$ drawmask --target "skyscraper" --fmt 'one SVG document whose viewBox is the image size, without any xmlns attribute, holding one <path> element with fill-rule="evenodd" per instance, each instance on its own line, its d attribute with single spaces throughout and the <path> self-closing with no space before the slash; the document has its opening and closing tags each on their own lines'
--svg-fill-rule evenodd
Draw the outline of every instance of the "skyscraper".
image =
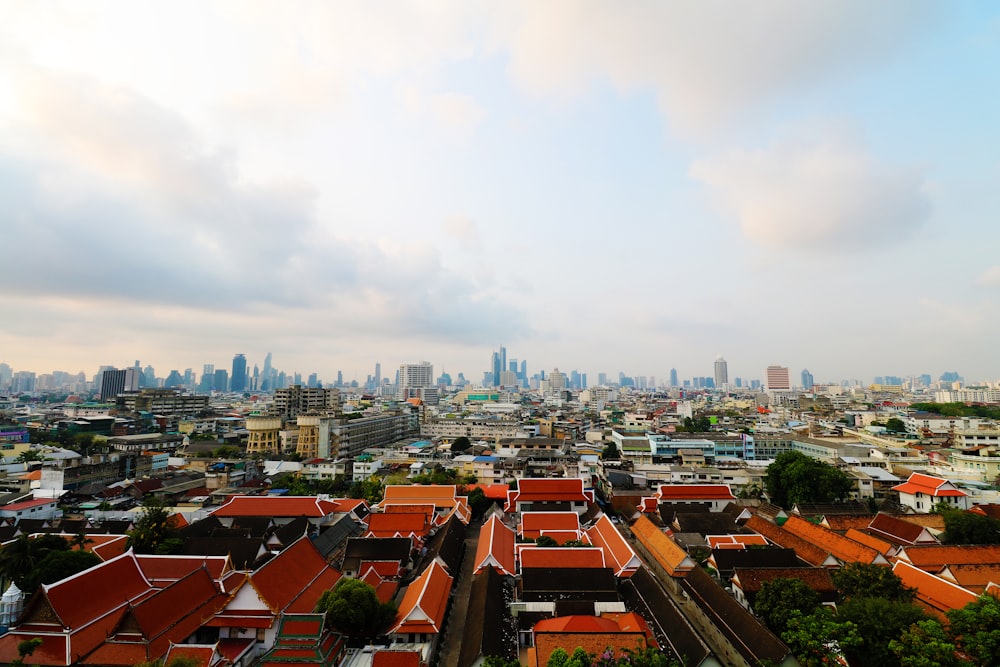
<svg viewBox="0 0 1000 667">
<path fill-rule="evenodd" d="M 671 387 L 679 387 L 678 373 L 676 368 L 671 368 L 669 375 L 670 378 L 669 383 Z"/>
<path fill-rule="evenodd" d="M 717 388 L 723 388 L 728 382 L 728 370 L 727 363 L 723 356 L 719 354 L 714 363 L 714 386 Z"/>
<path fill-rule="evenodd" d="M 230 389 L 234 392 L 241 392 L 247 390 L 247 365 L 244 353 L 239 353 L 234 356 L 232 364 L 232 369 L 230 379 Z"/>
<path fill-rule="evenodd" d="M 808 369 L 803 369 L 801 372 L 801 382 L 804 389 L 809 390 L 813 388 L 814 384 L 814 380 L 813 376 Z"/>
<path fill-rule="evenodd" d="M 775 365 L 766 367 L 765 375 L 767 390 L 772 391 L 786 391 L 791 389 L 789 368 Z"/>
</svg>

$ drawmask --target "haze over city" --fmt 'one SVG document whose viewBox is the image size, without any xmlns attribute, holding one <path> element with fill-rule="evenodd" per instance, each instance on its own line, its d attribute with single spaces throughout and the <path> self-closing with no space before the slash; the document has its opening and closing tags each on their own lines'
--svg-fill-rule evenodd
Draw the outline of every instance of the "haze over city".
<svg viewBox="0 0 1000 667">
<path fill-rule="evenodd" d="M 818 382 L 957 371 L 970 381 L 1000 378 L 994 335 L 1000 326 L 999 226 L 1000 10 L 991 2 L 771 2 L 758 3 L 338 3 L 5 3 L 0 10 L 0 360 L 19 370 L 95 373 L 99 365 L 152 364 L 160 375 L 211 362 L 223 368 L 238 351 L 257 364 L 270 351 L 281 369 L 363 380 L 379 360 L 386 371 L 420 359 L 476 382 L 501 343 L 532 372 L 557 368 L 596 374 L 708 376 L 721 352 L 732 376 L 759 378 L 770 364 L 810 369 Z"/>
</svg>

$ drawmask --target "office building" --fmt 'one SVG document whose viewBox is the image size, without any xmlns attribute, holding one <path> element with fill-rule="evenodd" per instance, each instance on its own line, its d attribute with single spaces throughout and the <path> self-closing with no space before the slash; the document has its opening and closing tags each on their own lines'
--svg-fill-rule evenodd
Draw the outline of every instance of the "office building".
<svg viewBox="0 0 1000 667">
<path fill-rule="evenodd" d="M 398 386 L 398 395 L 402 400 L 419 395 L 419 390 L 425 388 L 429 388 L 434 386 L 433 365 L 429 362 L 424 361 L 416 364 L 401 364 L 399 369 Z"/>
<path fill-rule="evenodd" d="M 247 382 L 247 363 L 244 353 L 239 353 L 234 356 L 232 364 L 232 369 L 230 379 L 230 389 L 234 392 L 242 392 L 248 389 Z"/>
<path fill-rule="evenodd" d="M 339 407 L 340 397 L 339 390 L 331 388 L 317 388 L 294 385 L 287 388 L 276 389 L 274 393 L 274 410 L 285 419 L 294 419 L 303 414 L 310 413 L 322 413 L 334 411 Z"/>
<path fill-rule="evenodd" d="M 789 368 L 775 365 L 766 367 L 765 376 L 766 387 L 768 391 L 786 391 L 791 389 Z"/>
<path fill-rule="evenodd" d="M 717 388 L 722 388 L 728 384 L 728 370 L 727 363 L 723 356 L 719 354 L 714 363 L 714 386 Z"/>
<path fill-rule="evenodd" d="M 813 376 L 808 369 L 803 369 L 801 372 L 801 379 L 802 387 L 806 390 L 811 390 L 814 385 L 814 380 Z"/>
<path fill-rule="evenodd" d="M 102 371 L 100 398 L 101 402 L 106 402 L 110 399 L 114 399 L 118 394 L 126 392 L 135 392 L 139 390 L 139 375 L 134 368 L 119 370 L 114 369 Z"/>
<path fill-rule="evenodd" d="M 669 383 L 669 387 L 678 387 L 679 385 L 678 373 L 676 368 L 671 368 L 669 375 L 670 378 Z"/>
</svg>

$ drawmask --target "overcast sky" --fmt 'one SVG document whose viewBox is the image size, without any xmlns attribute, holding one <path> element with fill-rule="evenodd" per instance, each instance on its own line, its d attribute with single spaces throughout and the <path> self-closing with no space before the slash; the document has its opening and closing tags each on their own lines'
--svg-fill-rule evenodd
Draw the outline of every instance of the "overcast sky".
<svg viewBox="0 0 1000 667">
<path fill-rule="evenodd" d="M 0 356 L 16 370 L 94 372 L 99 364 L 152 364 L 159 374 L 209 363 L 227 367 L 236 351 L 259 365 L 269 350 L 278 369 L 351 379 L 419 360 L 478 381 L 500 343 L 530 369 L 635 375 L 710 375 L 717 354 L 727 357 L 730 377 L 760 378 L 768 364 L 810 369 L 818 381 L 958 371 L 969 380 L 1000 378 L 1000 13 L 995 3 L 849 0 L 468 2 L 33 2 L 12 0 L 0 4 Z"/>
</svg>

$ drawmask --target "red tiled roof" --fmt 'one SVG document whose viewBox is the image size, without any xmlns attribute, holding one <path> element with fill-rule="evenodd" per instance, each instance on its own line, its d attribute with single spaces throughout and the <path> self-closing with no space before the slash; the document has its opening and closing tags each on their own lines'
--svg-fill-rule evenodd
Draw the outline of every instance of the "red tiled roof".
<svg viewBox="0 0 1000 667">
<path fill-rule="evenodd" d="M 305 596 L 301 603 L 305 605 L 308 598 L 315 602 L 324 591 L 311 589 L 312 583 L 322 576 L 330 577 L 328 570 L 333 570 L 339 580 L 340 573 L 330 567 L 308 537 L 303 536 L 249 576 L 251 583 L 273 612 L 277 613 L 283 610 L 300 597 Z"/>
<path fill-rule="evenodd" d="M 374 652 L 372 660 L 372 667 L 419 667 L 421 664 L 421 654 L 416 651 L 404 651 L 384 649 Z"/>
<path fill-rule="evenodd" d="M 194 661 L 194 667 L 211 667 L 214 660 L 218 658 L 215 645 L 200 645 L 174 644 L 170 648 L 167 654 L 164 658 L 164 664 L 171 664 L 172 661 L 178 658 L 183 658 L 189 660 Z"/>
<path fill-rule="evenodd" d="M 434 560 L 407 588 L 400 605 L 395 622 L 389 632 L 396 634 L 416 633 L 423 634 L 435 634 L 440 632 L 452 585 L 453 579 L 438 561 Z"/>
<path fill-rule="evenodd" d="M 229 501 L 214 511 L 213 515 L 220 517 L 262 516 L 281 517 L 285 518 L 304 516 L 312 518 L 321 518 L 333 513 L 340 511 L 338 502 L 320 499 L 316 497 L 280 496 L 233 496 Z"/>
<path fill-rule="evenodd" d="M 593 492 L 585 489 L 584 480 L 580 478 L 524 478 L 518 481 L 518 488 L 509 490 L 507 496 L 507 504 L 505 511 L 515 511 L 517 502 L 593 502 Z"/>
<path fill-rule="evenodd" d="M 540 620 L 532 628 L 534 632 L 564 632 L 583 633 L 596 632 L 603 633 L 612 632 L 616 633 L 621 631 L 619 624 L 613 620 L 597 616 L 579 615 L 571 615 Z"/>
<path fill-rule="evenodd" d="M 665 501 L 676 500 L 688 501 L 695 500 L 732 500 L 736 499 L 728 485 L 696 484 L 671 484 L 667 485 L 660 485 L 657 494 L 658 498 Z"/>
<path fill-rule="evenodd" d="M 137 554 L 136 560 L 145 577 L 154 585 L 162 586 L 168 583 L 181 579 L 197 569 L 206 568 L 210 577 L 217 581 L 222 579 L 225 573 L 232 569 L 228 556 L 155 555 Z"/>
<path fill-rule="evenodd" d="M 908 522 L 887 514 L 879 513 L 871 521 L 867 530 L 878 537 L 900 545 L 911 545 L 921 543 L 936 543 L 937 541 L 923 526 Z"/>
<path fill-rule="evenodd" d="M 399 537 L 412 536 L 425 537 L 429 534 L 431 526 L 428 520 L 428 515 L 423 513 L 402 513 L 389 512 L 371 514 L 367 517 L 368 523 L 368 531 L 366 537 Z"/>
<path fill-rule="evenodd" d="M 474 489 L 481 489 L 487 499 L 501 502 L 506 501 L 509 484 L 472 484 L 465 487 L 466 495 Z"/>
<path fill-rule="evenodd" d="M 932 572 L 940 571 L 945 565 L 962 564 L 1000 564 L 1000 545 L 927 545 L 903 546 L 896 555 L 897 559 L 907 562 L 918 568 Z"/>
<path fill-rule="evenodd" d="M 521 568 L 606 568 L 603 550 L 598 548 L 556 547 L 533 547 L 529 546 L 519 550 Z"/>
<path fill-rule="evenodd" d="M 58 501 L 54 499 L 34 499 L 20 502 L 2 506 L 0 506 L 0 511 L 7 512 L 14 512 L 43 506 L 51 504 L 55 505 Z"/>
<path fill-rule="evenodd" d="M 948 565 L 937 575 L 975 593 L 979 594 L 986 591 L 990 583 L 1000 584 L 1000 564 L 966 564 L 962 565 Z"/>
<path fill-rule="evenodd" d="M 53 584 L 41 585 L 44 597 L 64 627 L 79 628 L 114 609 L 118 608 L 148 593 L 153 588 L 143 574 L 132 551 Z"/>
</svg>

